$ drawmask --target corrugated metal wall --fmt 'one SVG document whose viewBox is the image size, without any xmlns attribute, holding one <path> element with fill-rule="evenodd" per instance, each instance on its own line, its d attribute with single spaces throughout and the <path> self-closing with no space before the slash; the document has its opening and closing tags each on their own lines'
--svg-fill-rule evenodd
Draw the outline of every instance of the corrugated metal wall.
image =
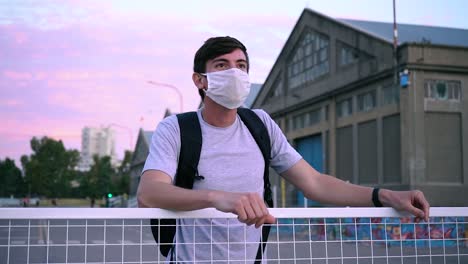
<svg viewBox="0 0 468 264">
<path fill-rule="evenodd" d="M 352 182 L 353 178 L 353 131 L 352 126 L 345 126 L 347 127 L 338 128 L 336 135 L 336 157 L 337 155 L 336 165 L 337 177 L 343 180 Z"/>
<path fill-rule="evenodd" d="M 460 113 L 447 113 L 427 112 L 425 116 L 426 156 L 426 179 L 430 182 L 438 182 L 461 183 L 463 178 L 462 159 L 462 150 L 461 117 Z"/>
<path fill-rule="evenodd" d="M 383 130 L 382 128 L 383 162 L 383 179 L 384 183 L 402 183 L 401 172 L 401 140 L 400 119 L 400 115 L 398 114 L 396 115 L 388 116 L 383 118 L 382 122 Z"/>
</svg>

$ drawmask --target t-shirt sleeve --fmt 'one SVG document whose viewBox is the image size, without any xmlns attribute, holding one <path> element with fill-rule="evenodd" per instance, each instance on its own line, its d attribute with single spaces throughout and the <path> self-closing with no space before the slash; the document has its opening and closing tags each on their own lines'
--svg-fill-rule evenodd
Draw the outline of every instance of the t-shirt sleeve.
<svg viewBox="0 0 468 264">
<path fill-rule="evenodd" d="M 160 122 L 152 136 L 149 148 L 149 153 L 144 166 L 142 173 L 148 170 L 159 170 L 169 175 L 174 180 L 177 168 L 180 145 L 180 132 L 177 117 L 174 115 L 166 118 Z"/>
<path fill-rule="evenodd" d="M 281 173 L 289 169 L 301 159 L 302 159 L 301 155 L 290 145 L 286 138 L 284 134 L 279 127 L 264 110 L 259 109 L 255 109 L 254 112 L 258 115 L 265 125 L 269 133 L 271 144 L 271 158 L 270 165 L 277 173 Z"/>
</svg>

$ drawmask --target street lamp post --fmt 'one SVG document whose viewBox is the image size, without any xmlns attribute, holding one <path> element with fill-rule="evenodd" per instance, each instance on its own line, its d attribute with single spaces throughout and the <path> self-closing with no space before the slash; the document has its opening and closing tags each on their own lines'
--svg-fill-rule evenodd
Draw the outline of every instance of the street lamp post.
<svg viewBox="0 0 468 264">
<path fill-rule="evenodd" d="M 151 84 L 157 86 L 165 87 L 169 88 L 173 90 L 177 93 L 179 97 L 180 107 L 180 113 L 183 113 L 183 98 L 182 94 L 179 89 L 175 86 L 170 84 L 158 82 L 156 82 L 149 80 L 151 81 L 147 81 L 148 84 Z"/>
</svg>

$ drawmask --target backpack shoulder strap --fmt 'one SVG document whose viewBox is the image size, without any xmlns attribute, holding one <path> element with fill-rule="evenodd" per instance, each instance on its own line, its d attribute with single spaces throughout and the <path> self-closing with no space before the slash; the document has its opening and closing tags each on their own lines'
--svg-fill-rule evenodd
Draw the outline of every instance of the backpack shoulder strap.
<svg viewBox="0 0 468 264">
<path fill-rule="evenodd" d="M 258 116 L 255 112 L 247 108 L 238 108 L 238 113 L 244 123 L 247 127 L 254 138 L 261 151 L 264 158 L 265 163 L 264 176 L 264 199 L 269 207 L 273 207 L 273 203 L 271 190 L 269 178 L 269 168 L 271 156 L 271 146 L 270 139 L 268 131 L 263 122 Z M 269 225 L 264 225 L 262 228 L 262 237 L 259 246 L 254 264 L 260 264 L 263 258 L 263 255 L 266 247 L 266 243 L 268 239 L 271 226 Z"/>
<path fill-rule="evenodd" d="M 196 112 L 188 112 L 177 115 L 180 130 L 181 148 L 180 150 L 178 166 L 175 178 L 175 184 L 176 186 L 192 190 L 194 181 L 198 177 L 198 171 L 197 169 L 199 161 L 202 143 L 201 130 L 197 114 Z M 176 219 L 151 219 L 151 230 L 156 241 L 159 245 L 159 249 L 162 255 L 166 257 L 173 246 L 176 229 Z"/>
<path fill-rule="evenodd" d="M 180 135 L 181 143 L 178 166 L 175 181 L 175 185 L 181 187 L 192 190 L 194 181 L 198 175 L 198 167 L 202 144 L 202 140 L 201 129 L 198 117 L 197 112 L 188 112 L 177 115 L 180 131 Z"/>
<path fill-rule="evenodd" d="M 268 131 L 263 122 L 258 116 L 255 112 L 247 108 L 239 108 L 238 113 L 242 120 L 249 130 L 255 140 L 261 151 L 264 158 L 265 163 L 264 180 L 264 199 L 270 207 L 273 207 L 272 197 L 271 193 L 269 177 L 269 168 L 271 156 L 271 146 L 270 139 Z"/>
</svg>

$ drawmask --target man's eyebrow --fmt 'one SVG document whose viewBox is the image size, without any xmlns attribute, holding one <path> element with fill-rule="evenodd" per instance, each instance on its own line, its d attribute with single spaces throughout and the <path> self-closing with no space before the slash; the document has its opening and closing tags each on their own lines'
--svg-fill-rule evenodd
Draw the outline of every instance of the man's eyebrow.
<svg viewBox="0 0 468 264">
<path fill-rule="evenodd" d="M 218 59 L 214 59 L 213 62 L 213 63 L 218 62 L 228 62 L 228 60 L 224 58 L 216 58 Z"/>
<path fill-rule="evenodd" d="M 216 58 L 218 59 L 214 59 L 213 62 L 213 63 L 218 62 L 229 62 L 229 60 L 224 58 Z M 235 61 L 238 63 L 241 62 L 247 63 L 247 60 L 245 59 L 239 59 Z"/>
</svg>

